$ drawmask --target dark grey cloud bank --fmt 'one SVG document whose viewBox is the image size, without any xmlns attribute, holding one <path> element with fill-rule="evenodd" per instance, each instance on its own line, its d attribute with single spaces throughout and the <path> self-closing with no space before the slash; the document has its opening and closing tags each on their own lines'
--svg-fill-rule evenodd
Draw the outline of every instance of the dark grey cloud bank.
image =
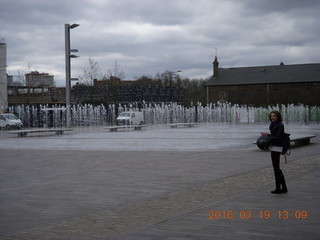
<svg viewBox="0 0 320 240">
<path fill-rule="evenodd" d="M 32 64 L 32 70 L 54 74 L 57 85 L 64 86 L 64 23 L 79 23 L 79 27 L 71 30 L 71 46 L 78 49 L 81 57 L 72 61 L 73 77 L 81 75 L 81 68 L 87 66 L 89 56 L 99 63 L 101 69 L 104 73 L 112 66 L 115 60 L 122 66 L 128 79 L 145 74 L 154 76 L 158 72 L 182 70 L 181 76 L 193 78 L 206 78 L 212 74 L 212 63 L 215 53 L 215 46 L 218 50 L 218 56 L 221 67 L 230 67 L 268 65 L 277 65 L 282 61 L 286 64 L 296 64 L 320 62 L 320 30 L 319 23 L 320 1 L 280 0 L 166 0 L 81 0 L 0 0 L 0 38 L 6 38 L 8 73 L 15 74 L 18 70 L 26 72 L 28 63 Z"/>
</svg>

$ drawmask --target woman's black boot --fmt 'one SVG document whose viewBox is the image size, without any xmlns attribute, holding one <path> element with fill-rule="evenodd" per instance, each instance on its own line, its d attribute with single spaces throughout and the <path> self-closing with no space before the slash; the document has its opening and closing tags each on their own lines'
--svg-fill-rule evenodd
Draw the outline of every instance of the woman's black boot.
<svg viewBox="0 0 320 240">
<path fill-rule="evenodd" d="M 282 190 L 280 189 L 274 189 L 276 190 L 270 192 L 273 194 L 281 194 L 282 192 Z"/>
<path fill-rule="evenodd" d="M 284 176 L 281 170 L 280 171 L 280 176 L 279 174 L 280 178 L 279 176 L 280 179 L 280 183 L 282 187 L 281 190 L 282 193 L 287 193 L 288 192 Z"/>
<path fill-rule="evenodd" d="M 280 182 L 280 172 L 276 171 L 278 172 L 275 172 L 275 177 L 276 189 L 273 191 L 270 192 L 273 194 L 281 194 L 282 192 Z"/>
</svg>

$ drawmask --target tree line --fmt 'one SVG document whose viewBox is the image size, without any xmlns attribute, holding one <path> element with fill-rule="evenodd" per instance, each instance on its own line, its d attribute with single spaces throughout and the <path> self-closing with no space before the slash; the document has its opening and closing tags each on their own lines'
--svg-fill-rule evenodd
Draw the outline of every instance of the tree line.
<svg viewBox="0 0 320 240">
<path fill-rule="evenodd" d="M 176 87 L 184 89 L 184 106 L 190 106 L 190 104 L 199 102 L 206 103 L 206 90 L 205 85 L 208 79 L 191 79 L 186 77 L 182 77 L 179 73 L 181 71 L 174 72 L 170 71 L 166 71 L 162 73 L 156 73 L 155 76 L 145 75 L 142 74 L 140 77 L 136 77 L 132 80 L 141 80 L 146 79 L 152 82 L 153 84 L 157 84 L 166 87 Z M 82 74 L 79 78 L 81 84 L 88 85 L 93 85 L 93 79 L 104 80 L 108 80 L 113 77 L 122 80 L 126 77 L 125 72 L 118 62 L 116 60 L 112 67 L 107 70 L 107 73 L 102 73 L 99 66 L 98 62 L 91 58 L 88 58 L 88 65 L 82 68 Z"/>
<path fill-rule="evenodd" d="M 197 79 L 195 78 L 191 79 L 187 77 L 182 77 L 179 73 L 180 71 L 176 72 L 166 71 L 162 73 L 157 73 L 153 76 L 147 75 L 136 76 L 133 80 L 141 80 L 146 79 L 153 84 L 160 85 L 164 87 L 173 87 L 182 88 L 184 93 L 184 99 L 183 103 L 186 107 L 193 103 L 196 104 L 197 102 L 206 103 L 206 90 L 205 86 L 207 79 Z M 114 64 L 104 73 L 102 72 L 98 63 L 98 62 L 89 56 L 87 65 L 81 68 L 81 74 L 82 75 L 78 76 L 79 80 L 79 84 L 89 86 L 93 86 L 93 79 L 102 80 L 108 80 L 112 78 L 117 78 L 123 81 L 126 77 L 125 71 L 117 61 L 114 61 Z M 14 78 L 12 82 L 7 84 L 9 86 L 25 86 L 27 85 L 25 77 L 25 73 L 31 72 L 32 64 L 28 62 L 27 70 L 23 71 L 19 71 L 13 76 Z M 141 84 L 145 81 L 140 81 Z"/>
</svg>

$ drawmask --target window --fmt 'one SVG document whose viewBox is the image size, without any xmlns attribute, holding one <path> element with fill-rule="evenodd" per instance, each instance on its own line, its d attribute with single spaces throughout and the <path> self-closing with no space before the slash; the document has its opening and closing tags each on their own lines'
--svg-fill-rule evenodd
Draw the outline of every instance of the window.
<svg viewBox="0 0 320 240">
<path fill-rule="evenodd" d="M 228 97 L 228 95 L 226 91 L 220 91 L 219 94 L 219 101 L 222 102 L 226 102 Z"/>
</svg>

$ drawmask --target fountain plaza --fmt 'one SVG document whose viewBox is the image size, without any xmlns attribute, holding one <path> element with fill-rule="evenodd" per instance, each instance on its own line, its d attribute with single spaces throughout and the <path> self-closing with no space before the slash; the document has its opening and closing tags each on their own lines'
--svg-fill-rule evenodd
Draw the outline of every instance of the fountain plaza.
<svg viewBox="0 0 320 240">
<path fill-rule="evenodd" d="M 113 109 L 89 106 L 72 107 L 72 126 L 74 130 L 63 135 L 39 134 L 21 138 L 0 130 L 0 239 L 131 239 L 267 239 L 275 237 L 279 239 L 319 239 L 320 165 L 320 125 L 314 117 L 318 110 L 297 106 L 282 107 L 286 132 L 296 135 L 307 134 L 317 135 L 309 145 L 293 147 L 286 165 L 281 159 L 281 167 L 286 177 L 289 193 L 275 196 L 269 192 L 274 189 L 274 178 L 269 152 L 260 151 L 253 143 L 259 136 L 261 131 L 268 131 L 268 121 L 266 117 L 271 108 L 261 109 L 228 105 L 184 108 L 180 106 L 158 105 L 143 109 L 148 127 L 140 131 L 129 131 L 109 132 L 102 127 L 110 125 L 113 120 Z M 35 108 L 20 107 L 14 110 L 30 117 L 28 124 L 42 124 L 46 122 L 45 116 Z M 165 124 L 174 122 L 198 122 L 197 127 L 172 129 Z M 64 118 L 64 111 L 56 110 L 55 125 L 63 125 L 60 120 Z"/>
</svg>

